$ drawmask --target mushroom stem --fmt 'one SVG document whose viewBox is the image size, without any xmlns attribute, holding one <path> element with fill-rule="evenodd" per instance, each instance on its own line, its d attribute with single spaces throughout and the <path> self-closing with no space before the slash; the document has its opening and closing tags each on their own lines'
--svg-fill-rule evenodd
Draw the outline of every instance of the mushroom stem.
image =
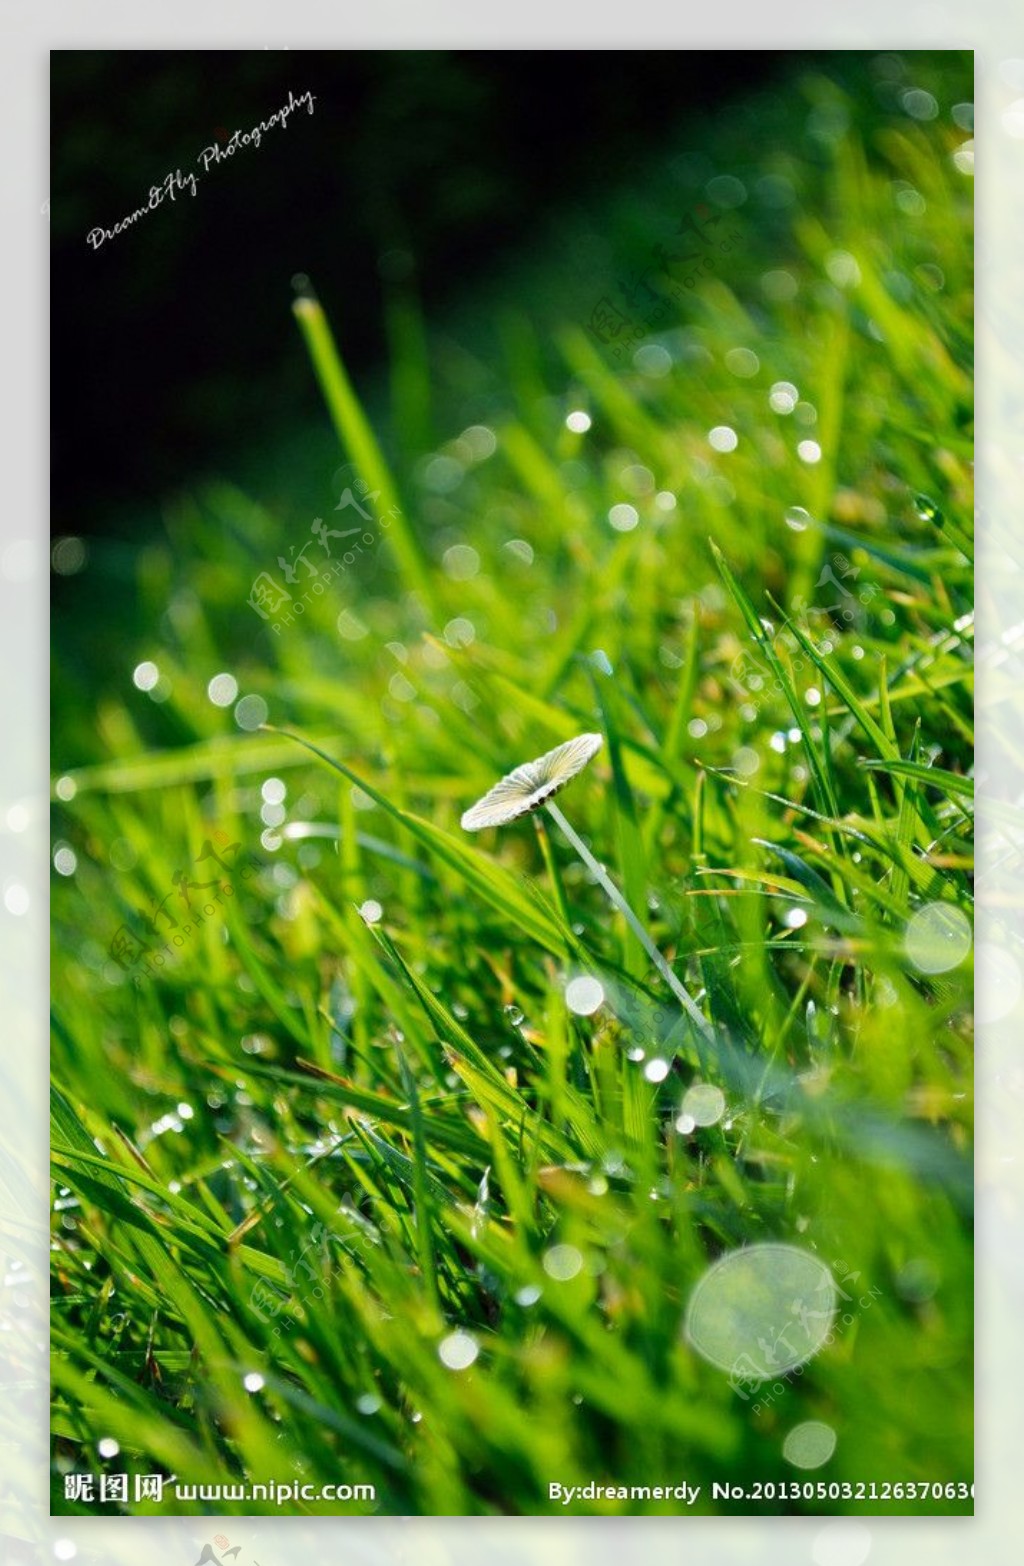
<svg viewBox="0 0 1024 1566">
<path fill-rule="evenodd" d="M 571 915 L 567 904 L 565 892 L 554 856 L 549 835 L 542 814 L 535 812 L 533 818 L 538 839 L 545 865 L 552 887 L 557 907 L 565 928 L 567 949 L 571 951 L 573 936 Z"/>
<path fill-rule="evenodd" d="M 608 898 L 624 917 L 659 972 L 703 1038 L 714 1045 L 715 1037 L 712 1029 L 686 989 L 656 946 L 620 891 L 572 827 L 557 805 L 549 800 L 545 807 L 568 841 L 601 886 Z"/>
</svg>

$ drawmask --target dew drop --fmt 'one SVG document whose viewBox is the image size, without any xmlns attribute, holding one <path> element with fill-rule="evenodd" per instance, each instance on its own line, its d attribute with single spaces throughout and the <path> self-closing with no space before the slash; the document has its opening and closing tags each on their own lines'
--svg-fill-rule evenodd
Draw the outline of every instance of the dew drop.
<svg viewBox="0 0 1024 1566">
<path fill-rule="evenodd" d="M 605 997 L 603 986 L 597 979 L 589 976 L 582 976 L 572 979 L 566 987 L 565 998 L 568 1009 L 577 1015 L 590 1016 L 603 1004 Z"/>
<path fill-rule="evenodd" d="M 77 857 L 69 844 L 59 843 L 55 848 L 53 855 L 53 865 L 58 874 L 65 877 L 73 876 L 77 867 Z"/>
<path fill-rule="evenodd" d="M 160 676 L 158 667 L 154 662 L 147 660 L 137 665 L 132 673 L 133 682 L 139 690 L 147 692 L 153 689 L 156 685 Z"/>
<path fill-rule="evenodd" d="M 683 1099 L 681 1117 L 691 1121 L 693 1125 L 705 1126 L 715 1124 L 721 1117 L 725 1109 L 725 1098 L 722 1090 L 712 1083 L 696 1082 L 689 1087 Z"/>
<path fill-rule="evenodd" d="M 468 1369 L 478 1358 L 480 1350 L 477 1340 L 468 1332 L 457 1330 L 442 1341 L 438 1349 L 438 1355 L 446 1368 L 457 1371 Z"/>
<path fill-rule="evenodd" d="M 543 1258 L 543 1266 L 546 1273 L 557 1281 L 569 1281 L 578 1275 L 583 1265 L 583 1257 L 576 1247 L 566 1244 L 558 1244 L 546 1251 Z"/>
<path fill-rule="evenodd" d="M 223 708 L 230 706 L 234 701 L 238 692 L 238 683 L 234 676 L 226 671 L 212 677 L 207 686 L 207 695 L 212 704 L 218 707 Z"/>
</svg>

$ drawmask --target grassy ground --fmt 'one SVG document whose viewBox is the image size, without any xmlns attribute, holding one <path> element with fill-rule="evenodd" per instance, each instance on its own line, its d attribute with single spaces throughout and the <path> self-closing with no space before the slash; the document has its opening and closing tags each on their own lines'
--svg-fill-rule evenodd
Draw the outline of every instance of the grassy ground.
<svg viewBox="0 0 1024 1566">
<path fill-rule="evenodd" d="M 444 1514 L 564 1512 L 549 1484 L 701 1485 L 694 1512 L 969 1512 L 971 1471 L 970 920 L 971 185 L 952 108 L 972 95 L 968 60 L 913 55 L 912 78 L 884 59 L 854 74 L 851 93 L 817 75 L 702 130 L 700 152 L 670 157 L 645 190 L 610 206 L 600 240 L 580 214 L 549 286 L 498 296 L 495 341 L 424 334 L 410 297 L 397 290 L 391 316 L 392 418 L 372 433 L 311 303 L 299 317 L 348 468 L 303 503 L 268 510 L 226 483 L 175 500 L 154 542 L 94 557 L 132 635 L 85 664 L 87 600 L 57 633 L 66 660 L 55 695 L 54 1510 L 109 1513 L 116 1501 L 65 1499 L 65 1474 L 176 1474 L 181 1483 L 371 1483 L 375 1501 L 297 1501 L 284 1510 Z M 832 1339 L 787 1379 L 743 1382 L 705 1360 L 683 1330 L 693 1291 L 720 1255 L 770 1241 L 816 1256 L 842 1290 Z M 642 944 L 558 830 L 534 817 L 469 838 L 459 815 L 505 771 L 586 730 L 605 745 L 558 802 L 643 922 Z M 259 617 L 249 585 L 309 538 L 314 515 L 361 531 L 356 555 L 293 613 Z M 835 1433 L 834 1455 L 812 1470 L 783 1455 L 789 1432 L 812 1420 Z M 839 1485 L 832 1493 L 712 1500 L 712 1482 Z M 275 1514 L 274 1501 L 196 1499 L 119 1510 Z M 572 1511 L 677 1513 L 678 1499 L 592 1499 Z M 653 942 L 706 1021 L 697 1029 L 651 962 Z M 947 1484 L 940 1497 L 879 1499 L 885 1481 Z M 333 509 L 347 484 L 367 515 Z M 615 285 L 643 268 L 632 304 Z"/>
</svg>

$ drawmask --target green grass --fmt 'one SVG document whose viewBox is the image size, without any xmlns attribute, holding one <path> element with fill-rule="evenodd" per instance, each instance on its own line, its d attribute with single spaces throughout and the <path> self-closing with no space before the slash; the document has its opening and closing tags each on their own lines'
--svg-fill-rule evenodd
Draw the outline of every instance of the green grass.
<svg viewBox="0 0 1024 1566">
<path fill-rule="evenodd" d="M 226 483 L 175 500 L 157 541 L 98 559 L 111 585 L 135 595 L 116 679 L 76 667 L 74 627 L 57 630 L 67 669 L 55 705 L 56 838 L 75 853 L 74 873 L 54 876 L 54 1510 L 109 1511 L 63 1498 L 64 1472 L 175 1473 L 182 1483 L 372 1483 L 377 1499 L 339 1509 L 394 1514 L 561 1514 L 548 1483 L 701 1484 L 695 1512 L 971 1512 L 969 1499 L 711 1501 L 711 1482 L 972 1480 L 970 962 L 923 972 L 912 944 L 927 906 L 971 918 L 971 196 L 948 109 L 970 95 L 969 61 L 913 56 L 942 113 L 927 123 L 873 102 L 867 64 L 850 90 L 818 77 L 791 86 L 752 154 L 750 118 L 738 109 L 705 129 L 706 152 L 752 193 L 728 218 L 736 246 L 647 340 L 666 349 L 638 368 L 584 331 L 594 305 L 700 200 L 700 189 L 609 205 L 616 270 L 496 304 L 504 358 L 436 333 L 426 351 L 410 301 L 397 301 L 395 403 L 450 434 L 432 454 L 409 448 L 410 421 L 374 433 L 314 304 L 301 322 L 342 448 L 398 523 L 277 635 L 246 604 L 251 581 L 308 531 L 305 514 L 274 515 Z M 855 1284 L 835 1338 L 774 1396 L 741 1396 L 684 1338 L 686 1302 L 717 1256 L 767 1240 L 797 1245 Z M 631 928 L 559 834 L 531 818 L 470 838 L 458 817 L 502 773 L 585 729 L 603 733 L 604 749 L 558 800 L 707 1021 L 696 1029 Z M 173 880 L 206 846 L 238 846 L 232 889 L 149 977 L 110 959 L 113 932 L 166 895 L 185 923 Z M 205 693 L 222 670 L 264 701 L 270 730 L 245 733 Z M 781 1454 L 787 1432 L 808 1419 L 833 1427 L 837 1449 L 823 1469 L 797 1470 Z M 677 1128 L 686 1089 L 697 1080 L 721 1089 L 726 1110 L 713 1125 Z M 606 999 L 589 1017 L 567 1009 L 567 981 L 593 975 Z M 274 1502 L 195 1500 L 181 1512 L 277 1513 Z M 677 1512 L 678 1501 L 591 1502 L 597 1512 Z M 152 696 L 132 688 L 131 668 L 149 659 L 161 672 Z M 769 406 L 777 382 L 800 389 L 792 413 Z M 626 504 L 638 525 L 617 532 L 608 512 Z M 708 444 L 718 425 L 737 433 L 732 452 Z M 794 199 L 758 205 L 782 177 Z M 565 426 L 570 409 L 590 412 L 585 434 Z"/>
</svg>

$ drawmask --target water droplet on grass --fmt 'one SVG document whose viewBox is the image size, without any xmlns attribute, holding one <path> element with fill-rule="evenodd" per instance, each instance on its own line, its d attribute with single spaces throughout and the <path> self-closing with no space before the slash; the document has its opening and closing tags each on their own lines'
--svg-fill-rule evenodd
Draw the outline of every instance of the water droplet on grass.
<svg viewBox="0 0 1024 1566">
<path fill-rule="evenodd" d="M 750 378 L 756 376 L 760 367 L 760 361 L 756 353 L 746 347 L 736 347 L 727 351 L 725 355 L 725 366 L 731 373 L 740 378 Z"/>
<path fill-rule="evenodd" d="M 590 1016 L 603 1004 L 605 997 L 603 987 L 597 979 L 589 976 L 581 976 L 572 979 L 566 987 L 565 994 L 566 1005 L 575 1015 Z"/>
<path fill-rule="evenodd" d="M 153 662 L 148 660 L 142 662 L 136 666 L 133 672 L 133 682 L 139 690 L 147 692 L 155 687 L 160 677 L 158 666 Z"/>
<path fill-rule="evenodd" d="M 472 546 L 457 543 L 445 550 L 442 560 L 443 569 L 450 578 L 457 581 L 470 580 L 478 574 L 480 567 L 480 555 Z"/>
<path fill-rule="evenodd" d="M 939 1285 L 940 1279 L 938 1271 L 927 1258 L 914 1258 L 906 1263 L 897 1273 L 895 1281 L 896 1288 L 901 1297 L 913 1303 L 922 1303 L 934 1297 Z"/>
<path fill-rule="evenodd" d="M 747 200 L 747 190 L 742 181 L 731 175 L 718 175 L 709 180 L 705 188 L 709 199 L 718 207 L 729 210 L 737 208 Z"/>
<path fill-rule="evenodd" d="M 689 1087 L 683 1098 L 681 1118 L 687 1118 L 693 1125 L 708 1126 L 718 1122 L 725 1110 L 725 1098 L 721 1089 L 713 1084 L 697 1082 Z"/>
<path fill-rule="evenodd" d="M 543 1266 L 546 1273 L 557 1281 L 569 1281 L 578 1275 L 583 1265 L 583 1257 L 577 1248 L 567 1244 L 558 1244 L 546 1251 L 543 1258 Z"/>
<path fill-rule="evenodd" d="M 226 671 L 213 676 L 207 685 L 207 692 L 208 698 L 213 705 L 222 708 L 230 706 L 234 701 L 238 692 L 238 683 L 234 676 Z"/>
<path fill-rule="evenodd" d="M 910 89 L 902 94 L 900 100 L 901 105 L 906 113 L 917 120 L 924 121 L 935 119 L 938 115 L 939 109 L 938 103 L 934 95 L 924 89 Z"/>
<path fill-rule="evenodd" d="M 477 1359 L 480 1351 L 478 1342 L 472 1335 L 459 1329 L 444 1339 L 439 1346 L 438 1355 L 442 1362 L 448 1369 L 459 1371 L 469 1368 Z"/>
<path fill-rule="evenodd" d="M 452 456 L 440 454 L 428 459 L 422 470 L 422 480 L 425 486 L 436 494 L 446 495 L 454 491 L 461 484 L 465 471 L 463 465 Z"/>
<path fill-rule="evenodd" d="M 633 531 L 639 523 L 639 515 L 635 507 L 626 503 L 619 503 L 609 508 L 608 519 L 614 530 L 621 532 Z"/>
<path fill-rule="evenodd" d="M 65 877 L 73 876 L 77 867 L 77 857 L 69 844 L 63 842 L 56 845 L 53 855 L 53 865 L 58 874 Z"/>
<path fill-rule="evenodd" d="M 534 551 L 532 547 L 527 541 L 520 539 L 512 539 L 505 542 L 502 547 L 517 558 L 527 565 L 532 565 L 534 558 Z"/>
<path fill-rule="evenodd" d="M 255 731 L 265 722 L 269 713 L 269 708 L 263 697 L 255 694 L 251 694 L 242 698 L 237 704 L 234 710 L 234 718 L 238 727 L 246 731 Z"/>
<path fill-rule="evenodd" d="M 633 356 L 634 365 L 642 373 L 652 378 L 663 378 L 672 371 L 672 358 L 668 351 L 660 344 L 644 344 L 637 349 Z"/>
<path fill-rule="evenodd" d="M 861 272 L 855 257 L 845 251 L 836 249 L 826 257 L 825 268 L 830 280 L 838 287 L 843 288 L 854 287 L 861 282 Z"/>
<path fill-rule="evenodd" d="M 791 273 L 783 269 L 772 269 L 761 275 L 760 284 L 764 296 L 772 302 L 783 303 L 791 301 L 798 293 L 798 283 Z"/>
<path fill-rule="evenodd" d="M 474 623 L 467 618 L 459 616 L 449 621 L 444 628 L 444 638 L 448 645 L 454 648 L 464 647 L 472 644 L 475 639 L 476 633 Z"/>
<path fill-rule="evenodd" d="M 66 536 L 56 540 L 51 553 L 51 562 L 54 570 L 58 575 L 69 576 L 74 575 L 81 571 L 86 562 L 86 546 L 80 538 L 72 536 Z M 16 574 L 12 570 L 11 547 L 9 546 L 5 559 L 6 569 L 5 573 L 11 580 L 25 580 L 25 574 Z"/>
<path fill-rule="evenodd" d="M 494 432 L 488 426 L 478 424 L 467 427 L 458 439 L 469 447 L 472 457 L 475 462 L 483 461 L 493 455 L 497 448 L 497 439 Z"/>
</svg>

